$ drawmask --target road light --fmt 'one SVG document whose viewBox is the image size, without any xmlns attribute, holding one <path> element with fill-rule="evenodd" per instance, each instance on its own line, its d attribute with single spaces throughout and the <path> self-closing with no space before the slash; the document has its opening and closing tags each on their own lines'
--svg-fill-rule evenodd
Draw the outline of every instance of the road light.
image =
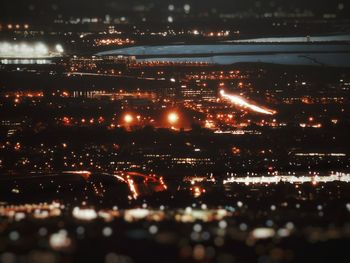
<svg viewBox="0 0 350 263">
<path fill-rule="evenodd" d="M 179 115 L 178 114 L 174 112 L 170 112 L 168 115 L 168 119 L 169 123 L 173 125 L 177 123 L 179 119 Z"/>
<path fill-rule="evenodd" d="M 126 114 L 124 117 L 124 119 L 125 123 L 130 124 L 133 120 L 133 116 L 130 114 Z"/>
</svg>

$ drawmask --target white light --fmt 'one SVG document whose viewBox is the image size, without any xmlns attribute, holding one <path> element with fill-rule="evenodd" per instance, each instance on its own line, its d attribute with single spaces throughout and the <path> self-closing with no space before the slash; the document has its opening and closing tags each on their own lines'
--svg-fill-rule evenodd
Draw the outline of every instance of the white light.
<svg viewBox="0 0 350 263">
<path fill-rule="evenodd" d="M 32 44 L 22 43 L 14 43 L 0 42 L 0 57 L 21 58 L 30 58 L 45 57 L 49 56 L 49 50 L 47 46 L 45 44 L 41 43 Z"/>
<path fill-rule="evenodd" d="M 335 181 L 350 183 L 350 174 L 342 173 L 337 173 L 323 176 L 316 176 L 312 175 L 308 176 L 283 175 L 277 176 L 267 176 L 245 177 L 232 177 L 228 179 L 223 182 L 225 184 L 231 183 L 244 184 L 263 184 L 282 183 L 280 182 L 287 183 L 295 184 L 304 183 L 324 183 L 337 182 Z M 350 210 L 350 203 L 349 208 Z"/>
<path fill-rule="evenodd" d="M 285 228 L 282 228 L 278 230 L 277 233 L 279 237 L 288 237 L 290 234 L 290 230 Z"/>
<path fill-rule="evenodd" d="M 347 203 L 346 206 L 347 209 L 350 213 L 350 203 Z"/>
<path fill-rule="evenodd" d="M 97 214 L 95 210 L 93 209 L 80 209 L 79 207 L 75 207 L 73 210 L 73 216 L 78 219 L 81 220 L 88 220 L 86 221 L 92 220 L 97 218 Z"/>
<path fill-rule="evenodd" d="M 168 7 L 169 12 L 170 11 L 174 11 L 175 7 L 173 4 L 170 4 Z"/>
<path fill-rule="evenodd" d="M 69 238 L 66 230 L 60 230 L 60 231 L 51 235 L 49 241 L 50 245 L 53 249 L 57 249 L 57 250 L 66 248 L 70 246 L 71 245 L 71 241 L 70 238 Z"/>
<path fill-rule="evenodd" d="M 48 49 L 44 44 L 40 43 L 39 43 L 35 45 L 34 48 L 34 53 L 40 56 L 43 56 L 47 54 L 48 53 Z"/>
<path fill-rule="evenodd" d="M 168 16 L 167 20 L 169 23 L 173 23 L 174 20 L 172 16 Z"/>
<path fill-rule="evenodd" d="M 112 235 L 113 231 L 111 227 L 107 227 L 103 228 L 102 232 L 105 237 L 108 237 Z"/>
<path fill-rule="evenodd" d="M 189 13 L 191 8 L 189 4 L 185 4 L 184 7 L 184 9 L 185 13 Z"/>
<path fill-rule="evenodd" d="M 18 232 L 17 231 L 13 231 L 11 232 L 10 232 L 9 236 L 10 240 L 14 241 L 18 240 L 20 236 Z"/>
<path fill-rule="evenodd" d="M 224 98 L 225 98 L 234 104 L 240 107 L 247 108 L 253 111 L 264 114 L 271 115 L 275 114 L 275 112 L 271 110 L 264 109 L 258 106 L 251 104 L 244 99 L 240 97 L 239 96 L 226 94 L 224 90 L 220 90 L 220 95 Z"/>
<path fill-rule="evenodd" d="M 200 224 L 196 224 L 193 226 L 193 230 L 196 232 L 201 232 L 202 230 L 202 226 Z"/>
<path fill-rule="evenodd" d="M 62 53 L 64 52 L 64 50 L 62 46 L 63 45 L 57 44 L 55 47 L 57 52 Z"/>
<path fill-rule="evenodd" d="M 151 225 L 149 228 L 149 232 L 152 234 L 156 234 L 158 231 L 158 227 L 154 225 Z"/>
<path fill-rule="evenodd" d="M 275 231 L 271 228 L 257 228 L 253 230 L 251 234 L 256 239 L 265 239 L 273 237 L 275 235 Z"/>
<path fill-rule="evenodd" d="M 125 211 L 124 217 L 126 221 L 130 221 L 142 219 L 147 217 L 150 213 L 151 212 L 147 209 L 135 208 L 137 209 L 132 209 Z"/>
<path fill-rule="evenodd" d="M 219 227 L 219 228 L 224 229 L 227 227 L 227 222 L 224 220 L 219 221 L 219 225 L 218 223 Z"/>
</svg>

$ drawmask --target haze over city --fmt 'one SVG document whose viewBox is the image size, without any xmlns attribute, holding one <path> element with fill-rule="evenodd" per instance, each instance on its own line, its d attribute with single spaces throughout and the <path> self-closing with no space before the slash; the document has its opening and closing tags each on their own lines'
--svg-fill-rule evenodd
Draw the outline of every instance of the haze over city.
<svg viewBox="0 0 350 263">
<path fill-rule="evenodd" d="M 276 263 L 287 262 L 349 262 L 350 226 L 350 95 L 350 4 L 341 0 L 267 0 L 201 0 L 113 0 L 88 1 L 46 0 L 5 0 L 0 3 L 0 262 L 8 263 L 23 262 L 96 262 L 115 263 L 160 262 Z"/>
</svg>

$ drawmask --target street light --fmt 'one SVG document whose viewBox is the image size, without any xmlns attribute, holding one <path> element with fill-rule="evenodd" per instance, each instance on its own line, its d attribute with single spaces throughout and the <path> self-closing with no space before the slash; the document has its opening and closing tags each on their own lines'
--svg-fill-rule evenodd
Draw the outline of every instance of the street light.
<svg viewBox="0 0 350 263">
<path fill-rule="evenodd" d="M 133 120 L 133 116 L 130 114 L 126 114 L 124 117 L 124 119 L 125 123 L 130 124 Z"/>
<path fill-rule="evenodd" d="M 168 119 L 169 123 L 173 125 L 178 122 L 179 118 L 179 115 L 178 114 L 174 112 L 170 112 L 168 115 Z"/>
</svg>

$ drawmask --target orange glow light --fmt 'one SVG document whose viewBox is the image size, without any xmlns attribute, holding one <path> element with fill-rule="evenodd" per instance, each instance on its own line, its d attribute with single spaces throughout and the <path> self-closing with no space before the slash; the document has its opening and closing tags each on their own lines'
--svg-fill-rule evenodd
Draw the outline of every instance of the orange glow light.
<svg viewBox="0 0 350 263">
<path fill-rule="evenodd" d="M 133 120 L 133 116 L 130 114 L 126 114 L 124 117 L 124 121 L 128 124 L 130 124 Z"/>
<path fill-rule="evenodd" d="M 177 121 L 179 120 L 179 115 L 177 113 L 173 112 L 172 112 L 168 114 L 168 120 L 170 124 L 174 124 L 178 122 Z"/>
</svg>

